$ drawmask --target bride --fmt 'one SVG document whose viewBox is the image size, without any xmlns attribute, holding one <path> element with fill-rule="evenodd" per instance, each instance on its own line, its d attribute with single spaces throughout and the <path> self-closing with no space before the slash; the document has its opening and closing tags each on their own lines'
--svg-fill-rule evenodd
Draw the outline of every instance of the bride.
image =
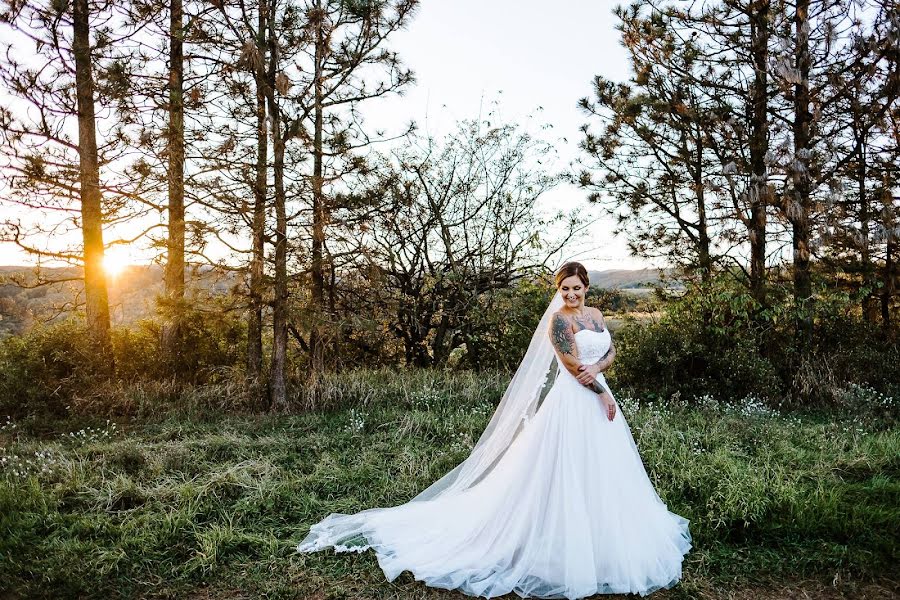
<svg viewBox="0 0 900 600">
<path fill-rule="evenodd" d="M 557 292 L 543 315 L 525 354 L 482 436 L 465 460 L 410 501 L 394 507 L 373 508 L 349 515 L 334 512 L 313 526 L 296 550 L 307 553 L 330 547 L 339 552 L 373 550 L 389 582 L 406 569 L 427 585 L 489 598 L 513 592 L 522 597 L 579 598 L 599 593 L 636 593 L 643 595 L 672 586 L 681 579 L 683 556 L 692 548 L 687 519 L 669 511 L 650 483 L 629 428 L 603 376 L 616 354 L 601 311 L 583 305 L 589 282 L 585 267 L 573 261 L 562 266 L 556 275 Z M 557 358 L 556 377 L 541 401 L 543 389 Z"/>
</svg>

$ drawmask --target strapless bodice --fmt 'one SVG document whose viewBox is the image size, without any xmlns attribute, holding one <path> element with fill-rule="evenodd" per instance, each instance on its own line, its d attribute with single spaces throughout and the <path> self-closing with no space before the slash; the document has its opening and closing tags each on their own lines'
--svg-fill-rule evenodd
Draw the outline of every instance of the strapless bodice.
<svg viewBox="0 0 900 600">
<path fill-rule="evenodd" d="M 578 360 L 584 364 L 592 364 L 598 361 L 606 354 L 610 347 L 611 337 L 607 327 L 601 332 L 585 329 L 579 331 L 575 333 L 575 340 L 578 352 Z"/>
</svg>

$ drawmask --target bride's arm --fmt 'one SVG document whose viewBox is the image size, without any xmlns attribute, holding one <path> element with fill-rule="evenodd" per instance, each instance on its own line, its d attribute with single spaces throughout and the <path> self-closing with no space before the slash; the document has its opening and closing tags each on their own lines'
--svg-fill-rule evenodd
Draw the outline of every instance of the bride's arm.
<svg viewBox="0 0 900 600">
<path fill-rule="evenodd" d="M 584 366 L 578 358 L 578 348 L 575 344 L 575 337 L 568 319 L 557 312 L 550 322 L 550 339 L 560 356 L 563 367 L 577 379 L 582 372 L 580 367 Z M 581 383 L 598 393 L 605 391 L 600 382 L 595 379 L 589 383 Z"/>
<path fill-rule="evenodd" d="M 607 370 L 612 364 L 615 359 L 616 353 L 614 342 L 610 332 L 610 347 L 606 354 L 596 363 L 598 371 L 602 372 Z"/>
<path fill-rule="evenodd" d="M 577 349 L 574 335 L 571 330 L 570 323 L 563 315 L 556 313 L 552 318 L 548 332 L 552 343 L 558 353 L 561 360 L 562 366 L 574 376 L 576 376 L 580 373 L 579 369 L 582 365 L 577 356 Z"/>
<path fill-rule="evenodd" d="M 577 348 L 575 343 L 575 339 L 568 321 L 565 317 L 558 313 L 554 315 L 549 328 L 549 333 L 552 343 L 557 350 L 563 366 L 568 371 L 577 378 L 581 373 L 581 368 L 583 365 L 577 357 Z M 595 379 L 591 383 L 583 384 L 600 394 L 605 391 L 602 385 Z"/>
</svg>

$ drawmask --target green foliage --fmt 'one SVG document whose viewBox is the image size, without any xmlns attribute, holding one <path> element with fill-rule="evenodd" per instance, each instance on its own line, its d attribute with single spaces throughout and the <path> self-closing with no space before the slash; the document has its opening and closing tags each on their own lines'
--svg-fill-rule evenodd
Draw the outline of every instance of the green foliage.
<svg viewBox="0 0 900 600">
<path fill-rule="evenodd" d="M 900 373 L 897 368 L 900 363 L 900 343 L 885 338 L 884 331 L 878 325 L 864 321 L 854 314 L 843 311 L 830 311 L 817 317 L 814 339 L 817 357 L 825 357 L 831 369 L 842 380 L 870 386 L 885 393 L 895 394 L 900 393 Z"/>
<path fill-rule="evenodd" d="M 677 391 L 690 398 L 710 394 L 720 397 L 738 397 L 749 394 L 774 399 L 780 396 L 782 387 L 777 368 L 759 352 L 764 329 L 752 318 L 756 305 L 744 288 L 721 278 L 704 287 L 690 288 L 682 295 L 671 300 L 660 318 L 649 323 L 639 324 L 633 319 L 626 317 L 626 325 L 615 335 L 617 354 L 613 369 L 616 383 L 644 394 L 659 394 L 665 396 Z"/>
<path fill-rule="evenodd" d="M 626 315 L 625 326 L 616 332 L 617 356 L 611 372 L 617 385 L 628 387 L 642 394 L 667 396 L 677 391 L 687 399 L 708 394 L 718 397 L 740 397 L 748 394 L 765 399 L 772 405 L 819 406 L 840 405 L 840 392 L 851 383 L 870 386 L 886 394 L 900 392 L 900 381 L 895 365 L 900 363 L 900 345 L 884 338 L 883 331 L 860 319 L 857 300 L 842 292 L 819 287 L 813 306 L 814 333 L 812 348 L 805 354 L 796 335 L 796 319 L 804 308 L 796 305 L 789 287 L 777 285 L 770 286 L 766 307 L 761 307 L 749 293 L 745 284 L 730 274 L 721 272 L 708 282 L 691 284 L 682 295 L 669 299 L 660 317 L 652 322 L 641 324 Z"/>
<path fill-rule="evenodd" d="M 15 416 L 26 414 L 44 415 L 49 414 L 62 414 L 72 391 L 82 385 L 101 380 L 105 375 L 104 362 L 95 350 L 83 324 L 74 318 L 51 325 L 38 327 L 23 337 L 10 337 L 0 341 L 0 411 Z"/>
<path fill-rule="evenodd" d="M 659 301 L 649 294 L 639 294 L 618 289 L 608 289 L 591 287 L 588 291 L 585 304 L 601 307 L 604 312 L 624 313 L 631 312 L 652 312 L 659 309 Z"/>
<path fill-rule="evenodd" d="M 171 347 L 160 347 L 163 336 L 162 326 L 155 320 L 145 320 L 140 323 L 140 329 L 146 336 L 155 341 L 157 358 L 121 355 L 116 358 L 132 366 L 134 376 L 148 378 L 170 377 L 174 376 L 180 380 L 193 383 L 220 383 L 231 368 L 242 365 L 246 352 L 246 324 L 241 315 L 217 309 L 206 309 L 186 304 L 172 333 L 173 343 Z M 142 358 L 152 361 L 153 370 L 140 367 Z M 134 349 L 153 348 L 139 344 Z"/>
<path fill-rule="evenodd" d="M 75 318 L 36 327 L 23 336 L 9 337 L 0 341 L 0 413 L 16 416 L 62 415 L 68 410 L 97 404 L 98 397 L 112 386 L 112 401 L 121 399 L 121 384 L 137 381 L 164 381 L 173 379 L 181 383 L 214 384 L 235 378 L 234 367 L 240 364 L 244 354 L 245 334 L 243 322 L 227 313 L 192 310 L 187 312 L 178 330 L 174 352 L 168 352 L 162 346 L 161 326 L 153 320 L 140 321 L 135 327 L 116 327 L 112 333 L 112 347 L 117 368 L 115 378 L 111 381 L 104 368 L 104 362 L 94 347 L 83 323 Z M 124 413 L 128 410 L 110 410 L 106 405 L 100 414 Z"/>
<path fill-rule="evenodd" d="M 468 334 L 458 364 L 474 368 L 497 368 L 514 369 L 521 360 L 529 344 L 536 325 L 550 301 L 553 291 L 543 281 L 523 281 L 514 287 L 489 292 L 476 300 L 467 312 Z"/>
<path fill-rule="evenodd" d="M 734 338 L 709 332 L 699 322 L 683 323 L 677 327 L 662 321 L 643 325 L 627 324 L 616 336 L 616 359 L 612 372 L 616 383 L 652 397 L 654 395 L 667 396 L 677 391 L 689 397 L 711 394 L 726 397 L 750 394 L 773 399 L 779 397 L 781 387 L 777 372 L 772 365 L 758 354 L 752 339 L 742 337 Z"/>
<path fill-rule="evenodd" d="M 851 383 L 888 395 L 900 395 L 896 364 L 900 364 L 900 346 L 858 316 L 859 299 L 819 286 L 814 307 L 814 338 L 810 354 L 800 354 L 794 324 L 796 310 L 789 287 L 771 285 L 766 308 L 759 307 L 738 279 L 722 273 L 705 284 L 692 284 L 680 295 L 668 298 L 664 292 L 640 298 L 641 312 L 642 321 L 613 309 L 623 303 L 618 294 L 594 290 L 588 302 L 604 310 L 612 326 L 618 354 L 609 375 L 613 384 L 649 398 L 667 397 L 676 392 L 688 399 L 711 395 L 719 398 L 753 396 L 773 406 L 825 406 L 848 409 L 846 390 Z M 262 409 L 261 393 L 247 387 L 243 371 L 247 331 L 240 315 L 222 309 L 184 306 L 179 326 L 170 332 L 167 345 L 160 321 L 147 319 L 111 332 L 117 372 L 110 379 L 82 324 L 74 319 L 34 328 L 25 335 L 0 340 L 0 413 L 20 417 L 64 414 L 158 416 L 184 402 L 193 415 L 220 410 L 249 411 Z M 359 314 L 334 326 L 333 334 L 342 357 L 339 368 L 311 377 L 305 351 L 295 346 L 289 376 L 291 410 L 338 409 L 352 404 L 362 389 L 394 390 L 397 364 L 404 361 L 403 348 L 390 331 L 390 315 L 383 314 Z M 475 297 L 466 315 L 463 342 L 431 369 L 460 371 L 470 368 L 490 374 L 507 373 L 518 365 L 549 298 L 548 284 L 537 281 L 521 281 L 513 287 Z M 161 316 L 171 323 L 171 314 Z"/>
</svg>

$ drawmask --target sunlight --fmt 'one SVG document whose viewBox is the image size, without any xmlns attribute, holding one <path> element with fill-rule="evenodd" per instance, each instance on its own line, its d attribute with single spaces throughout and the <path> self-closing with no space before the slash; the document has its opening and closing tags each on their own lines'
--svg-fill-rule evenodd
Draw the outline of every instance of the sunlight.
<svg viewBox="0 0 900 600">
<path fill-rule="evenodd" d="M 107 250 L 104 255 L 103 262 L 103 268 L 107 275 L 111 277 L 118 277 L 131 263 L 131 259 L 129 254 L 125 249 L 113 247 Z"/>
</svg>

